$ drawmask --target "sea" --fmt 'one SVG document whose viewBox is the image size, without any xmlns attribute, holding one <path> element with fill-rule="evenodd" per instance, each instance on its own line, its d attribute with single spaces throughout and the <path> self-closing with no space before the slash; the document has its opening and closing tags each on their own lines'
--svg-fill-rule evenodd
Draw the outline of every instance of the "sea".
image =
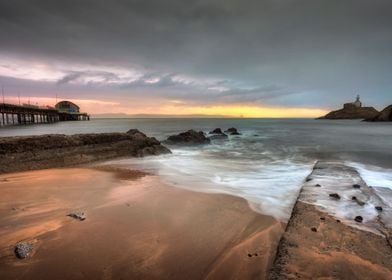
<svg viewBox="0 0 392 280">
<path fill-rule="evenodd" d="M 118 164 L 144 170 L 160 176 L 164 182 L 170 185 L 189 189 L 194 191 L 229 194 L 245 198 L 254 210 L 270 215 L 282 220 L 287 220 L 302 184 L 317 160 L 338 160 L 356 168 L 368 185 L 375 187 L 392 188 L 392 123 L 372 123 L 354 120 L 275 119 L 218 118 L 178 119 L 130 118 L 128 119 L 93 119 L 89 121 L 63 122 L 52 124 L 39 124 L 24 126 L 4 127 L 0 129 L 0 137 L 51 134 L 101 133 L 106 132 L 125 132 L 131 128 L 135 128 L 159 140 L 164 140 L 170 135 L 193 129 L 207 133 L 216 128 L 226 129 L 232 127 L 237 128 L 241 135 L 229 136 L 229 140 L 213 140 L 210 145 L 187 147 L 169 146 L 173 154 L 157 156 L 116 160 L 111 162 Z"/>
</svg>

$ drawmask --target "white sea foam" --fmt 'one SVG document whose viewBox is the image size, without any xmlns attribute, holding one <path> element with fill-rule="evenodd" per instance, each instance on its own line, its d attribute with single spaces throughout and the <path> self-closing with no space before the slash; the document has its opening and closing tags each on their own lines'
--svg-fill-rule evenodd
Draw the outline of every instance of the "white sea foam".
<svg viewBox="0 0 392 280">
<path fill-rule="evenodd" d="M 172 149 L 173 154 L 155 157 L 150 157 L 139 160 L 129 159 L 116 162 L 158 173 L 166 183 L 195 191 L 228 194 L 241 197 L 247 200 L 252 208 L 261 213 L 273 216 L 278 219 L 285 221 L 289 218 L 292 208 L 304 179 L 311 170 L 313 162 L 306 164 L 293 161 L 289 159 L 271 160 L 271 156 L 265 156 L 266 153 L 260 153 L 252 159 L 246 151 L 231 151 L 231 144 L 227 143 L 225 147 L 221 145 L 212 145 L 208 147 L 203 147 L 183 149 Z"/>
<path fill-rule="evenodd" d="M 359 172 L 361 176 L 368 185 L 374 187 L 382 187 L 392 189 L 392 169 L 389 169 L 376 166 L 372 165 L 367 165 L 356 162 L 347 162 L 348 165 L 353 167 Z"/>
</svg>

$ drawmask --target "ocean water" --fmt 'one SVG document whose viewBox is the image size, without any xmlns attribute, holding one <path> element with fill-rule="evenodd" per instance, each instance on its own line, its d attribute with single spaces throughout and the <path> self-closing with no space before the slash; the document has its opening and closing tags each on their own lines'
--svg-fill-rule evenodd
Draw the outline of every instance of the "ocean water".
<svg viewBox="0 0 392 280">
<path fill-rule="evenodd" d="M 202 192 L 225 193 L 245 198 L 254 210 L 285 220 L 289 217 L 292 208 L 304 179 L 310 172 L 315 162 L 319 159 L 341 160 L 356 168 L 370 186 L 392 188 L 392 123 L 370 123 L 350 120 L 339 121 L 304 119 L 95 119 L 88 122 L 63 122 L 55 124 L 0 128 L 0 136 L 30 135 L 54 133 L 72 134 L 79 133 L 124 132 L 131 128 L 136 128 L 160 140 L 164 140 L 169 135 L 192 129 L 201 130 L 207 132 L 218 127 L 224 129 L 235 127 L 243 134 L 239 136 L 230 136 L 228 140 L 214 140 L 211 145 L 192 147 L 180 147 L 170 146 L 173 154 L 139 159 L 132 158 L 112 161 L 115 163 L 156 173 L 168 184 Z"/>
</svg>

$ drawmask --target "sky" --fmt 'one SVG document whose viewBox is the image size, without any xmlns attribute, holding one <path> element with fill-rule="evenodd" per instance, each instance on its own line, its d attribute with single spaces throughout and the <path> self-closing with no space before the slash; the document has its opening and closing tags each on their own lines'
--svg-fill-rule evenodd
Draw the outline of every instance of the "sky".
<svg viewBox="0 0 392 280">
<path fill-rule="evenodd" d="M 175 0 L 109 0 L 0 0 L 0 84 L 4 89 L 5 103 L 21 103 L 54 105 L 57 100 L 72 100 L 90 114 L 122 113 L 129 114 L 189 115 L 212 115 L 254 117 L 316 117 L 355 99 L 359 93 L 364 104 L 380 109 L 392 103 L 392 0 L 201 0 L 197 1 Z"/>
</svg>

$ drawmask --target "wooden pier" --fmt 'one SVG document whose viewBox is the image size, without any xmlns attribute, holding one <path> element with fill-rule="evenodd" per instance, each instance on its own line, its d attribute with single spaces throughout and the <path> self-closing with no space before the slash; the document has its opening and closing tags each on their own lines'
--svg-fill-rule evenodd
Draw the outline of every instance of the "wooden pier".
<svg viewBox="0 0 392 280">
<path fill-rule="evenodd" d="M 0 126 L 15 125 L 22 125 L 44 123 L 53 123 L 61 121 L 68 121 L 89 120 L 90 118 L 87 113 L 71 113 L 61 112 L 54 108 L 49 108 L 41 107 L 30 105 L 18 105 L 2 103 L 0 105 Z"/>
</svg>

